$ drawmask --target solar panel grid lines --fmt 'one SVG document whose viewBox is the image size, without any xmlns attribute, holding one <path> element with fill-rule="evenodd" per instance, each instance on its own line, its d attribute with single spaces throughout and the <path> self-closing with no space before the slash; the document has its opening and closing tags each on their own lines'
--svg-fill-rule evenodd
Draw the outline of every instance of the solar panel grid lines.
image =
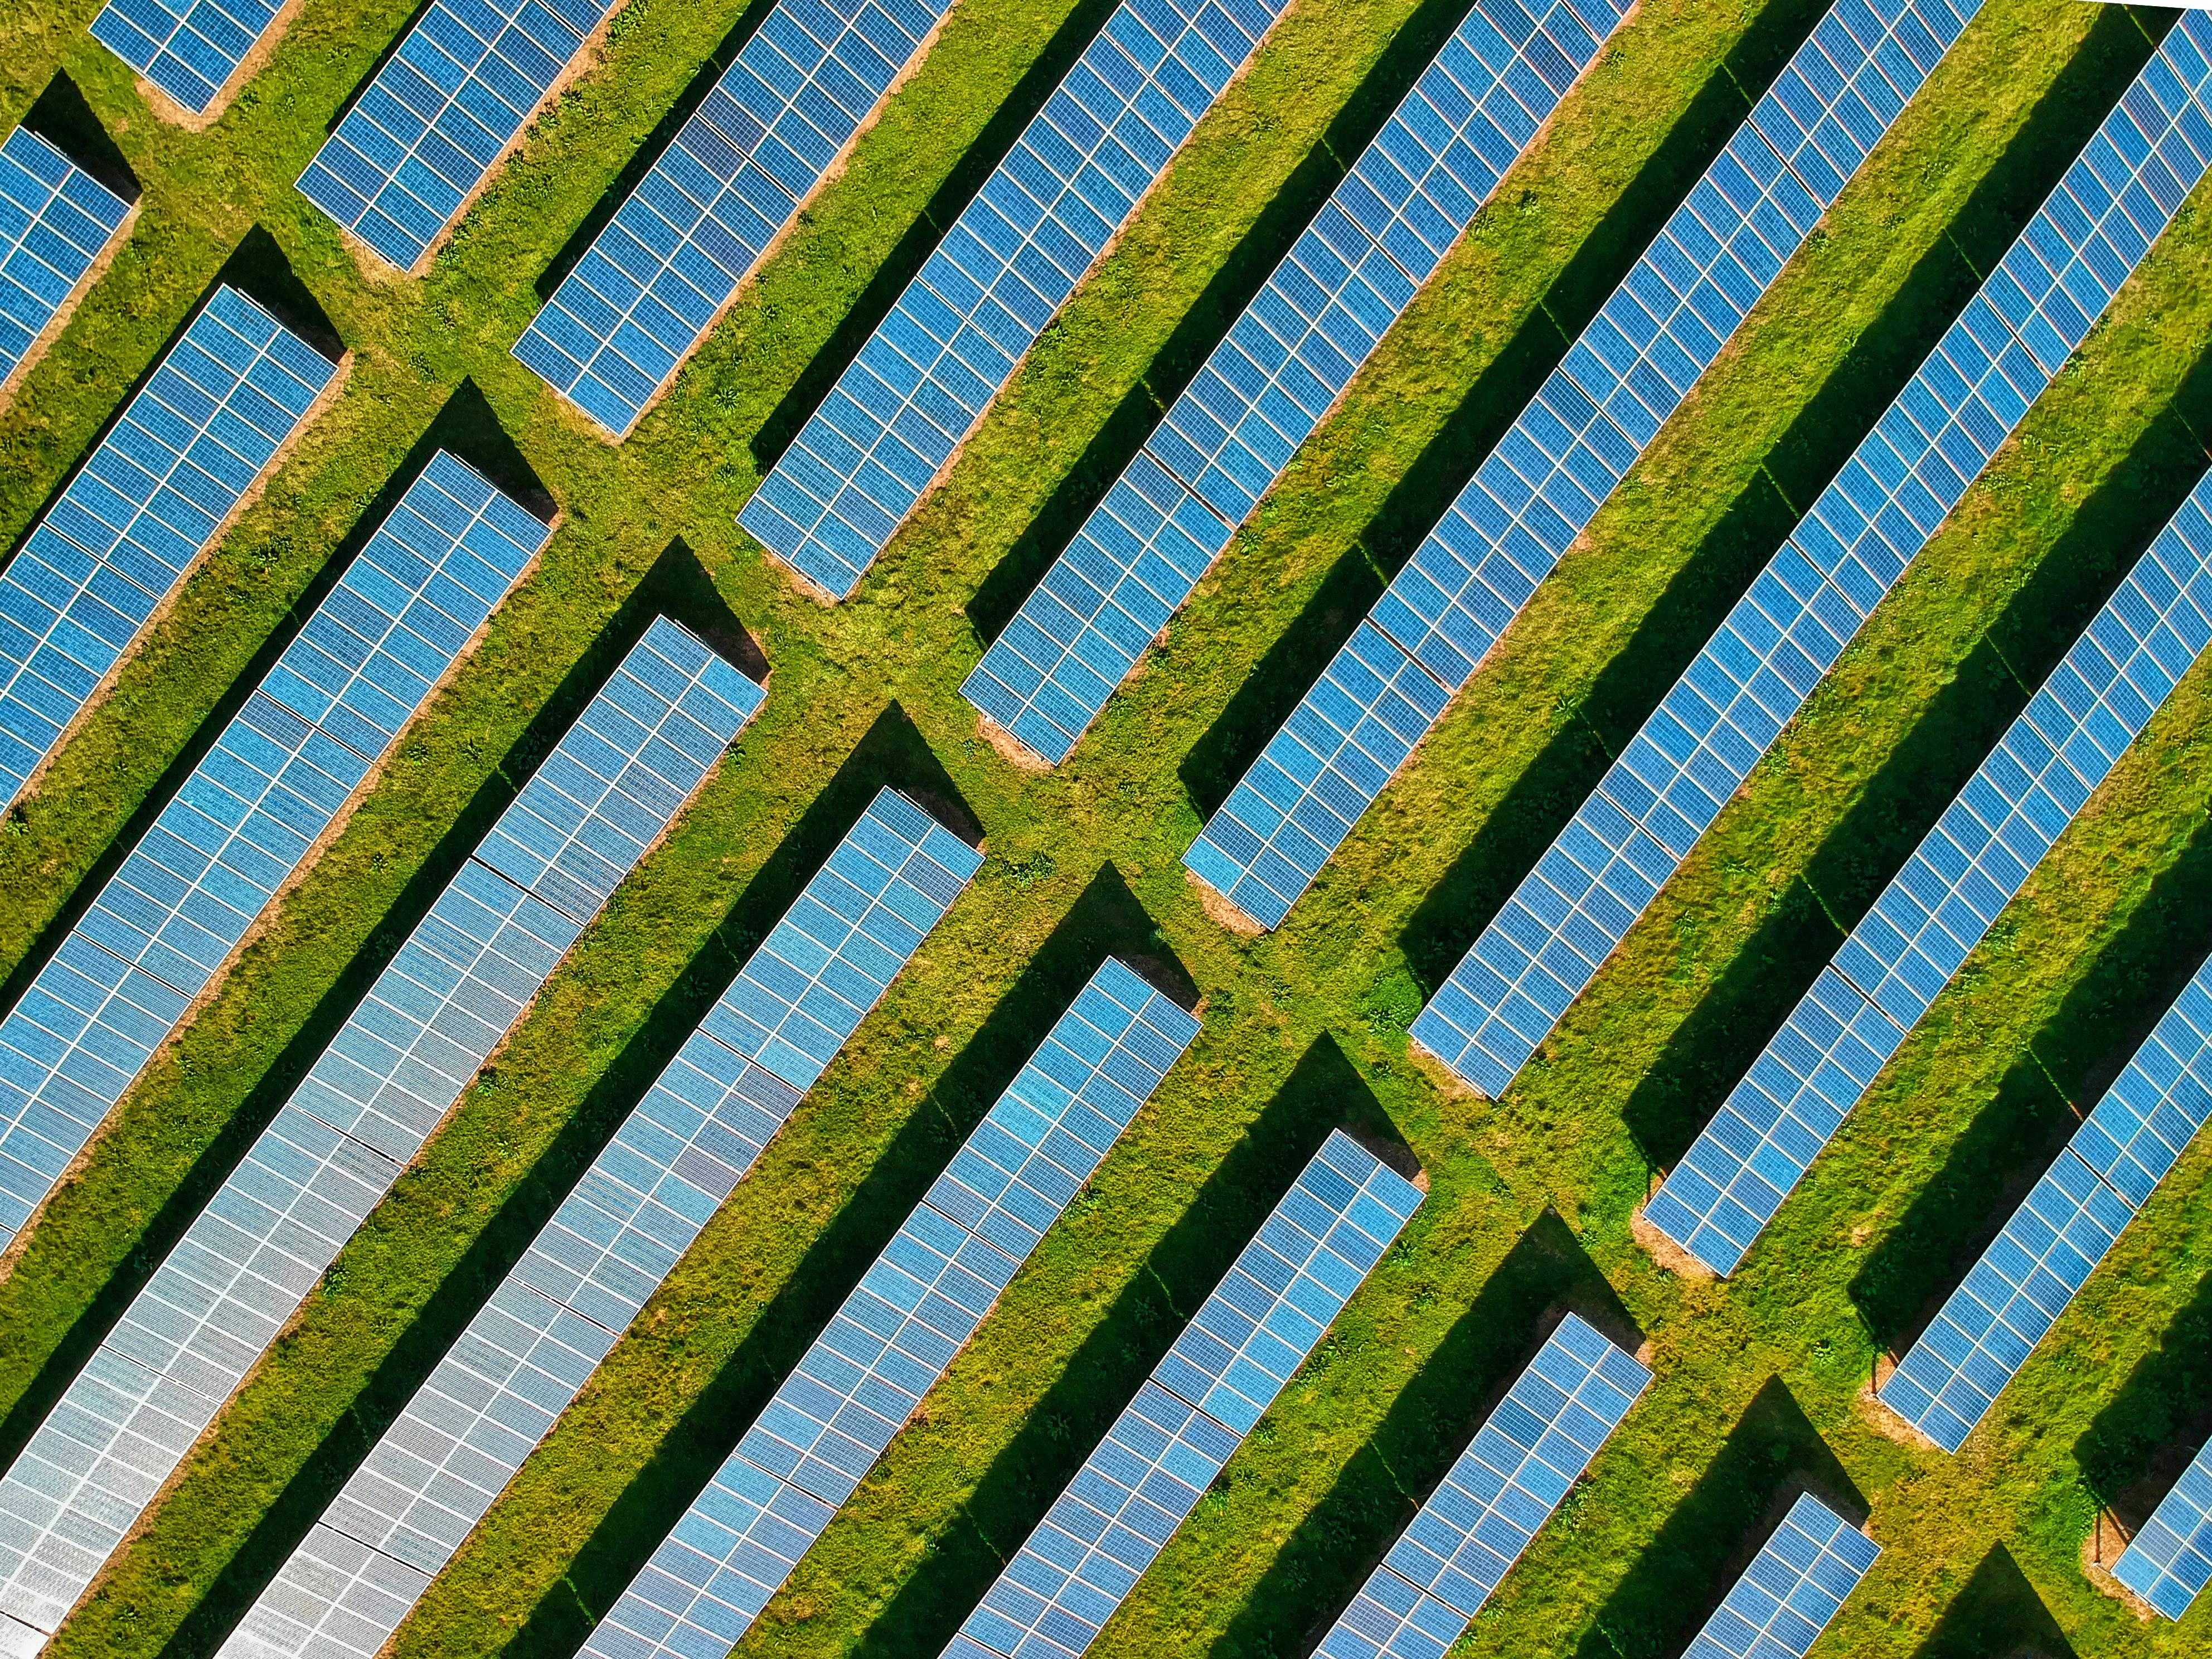
<svg viewBox="0 0 2212 1659">
<path fill-rule="evenodd" d="M 611 888 L 689 799 L 763 699 L 759 689 L 675 623 L 655 620 L 419 922 L 283 1107 L 137 1295 L 0 1482 L 0 1613 L 51 1633 L 104 1565 L 191 1445 L 526 1010 Z M 409 491 L 354 569 L 421 560 L 392 526 L 411 513 L 423 526 L 465 511 L 446 486 L 478 495 L 457 547 L 495 516 L 527 516 L 442 453 Z M 510 544 L 516 569 L 534 550 Z"/>
<path fill-rule="evenodd" d="M 1881 1548 L 1808 1492 L 1800 1496 L 1683 1656 L 1686 1659 L 1803 1659 L 1880 1555 Z"/>
<path fill-rule="evenodd" d="M 1198 1021 L 1120 962 L 1109 957 L 946 1168 L 708 1486 L 599 1626 L 582 1651 L 594 1659 L 720 1654 L 746 1630 L 830 1517 L 858 1486 L 988 1313 L 1004 1288 L 1197 1033 Z"/>
<path fill-rule="evenodd" d="M 980 714 L 1048 763 L 1059 764 L 1304 442 L 1334 408 L 1376 345 L 1598 54 L 1628 8 L 1625 0 L 1559 0 L 1530 12 L 1512 0 L 1479 0 L 1147 441 L 962 688 Z"/>
<path fill-rule="evenodd" d="M 928 51 L 951 0 L 784 0 L 748 39 L 731 67 L 562 283 L 514 348 L 514 356 L 617 441 L 628 435 L 824 180 L 835 173 L 860 132 Z"/>
<path fill-rule="evenodd" d="M 37 775 L 197 561 L 213 546 L 340 378 L 343 370 L 237 289 L 219 284 L 0 572 L 0 794 L 15 800 Z"/>
<path fill-rule="evenodd" d="M 1978 0 L 1911 0 L 1903 5 L 1841 0 L 1820 19 L 1776 82 L 1377 602 L 1363 629 L 1249 770 L 1184 855 L 1186 867 L 1264 928 L 1279 925 L 1448 702 L 1468 678 L 1796 252 L 1844 184 L 1978 11 Z M 1432 684 L 1413 695 L 1416 676 Z"/>
<path fill-rule="evenodd" d="M 2212 1445 L 2200 1450 L 2114 1565 L 2112 1577 L 2166 1620 L 2179 1620 L 2212 1577 Z"/>
<path fill-rule="evenodd" d="M 296 181 L 300 192 L 382 263 L 406 274 L 418 274 L 521 136 L 538 110 L 579 70 L 620 0 L 432 0 Z"/>
<path fill-rule="evenodd" d="M 1650 1382 L 1651 1372 L 1577 1315 L 1566 1315 L 1319 1644 L 1316 1659 L 1438 1659 L 1459 1638 Z"/>
<path fill-rule="evenodd" d="M 161 97 L 154 107 L 193 128 L 213 122 L 296 12 L 299 0 L 109 0 L 88 27 L 90 34 L 137 71 Z"/>
<path fill-rule="evenodd" d="M 2190 15 L 2178 23 L 2018 241 L 1576 815 L 1416 1021 L 1413 1036 L 1471 1085 L 1493 1097 L 1509 1084 L 1772 744 L 1907 565 L 1930 540 L 2212 163 L 2212 106 L 2207 100 L 2212 19 Z"/>
<path fill-rule="evenodd" d="M 1288 0 L 1127 0 L 1110 15 L 738 514 L 738 522 L 805 582 L 833 601 L 847 597 L 1008 380 L 1030 344 L 1111 243 L 1186 138 L 1270 31 Z"/>
<path fill-rule="evenodd" d="M 0 144 L 0 402 L 4 402 L 59 330 L 128 234 L 137 207 L 101 183 L 47 139 L 20 125 Z"/>
<path fill-rule="evenodd" d="M 1341 1130 L 1334 1131 L 947 1647 L 945 1659 L 1038 1659 L 1084 1653 L 1419 1206 L 1424 1193 Z"/>
</svg>

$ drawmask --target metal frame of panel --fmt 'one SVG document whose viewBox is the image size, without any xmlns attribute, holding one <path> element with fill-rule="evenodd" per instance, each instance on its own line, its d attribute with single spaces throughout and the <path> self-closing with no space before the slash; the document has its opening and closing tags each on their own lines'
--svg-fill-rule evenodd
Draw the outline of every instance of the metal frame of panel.
<svg viewBox="0 0 2212 1659">
<path fill-rule="evenodd" d="M 2199 1452 L 2114 1565 L 2113 1577 L 2166 1620 L 2179 1620 L 2212 1578 L 2212 1445 Z"/>
<path fill-rule="evenodd" d="M 782 0 L 747 40 L 733 64 L 547 301 L 514 348 L 513 355 L 617 441 L 627 435 L 648 404 L 668 385 L 773 241 L 787 228 L 900 76 L 915 64 L 952 0 Z"/>
<path fill-rule="evenodd" d="M 1262 927 L 1278 927 L 1410 752 L 1674 410 L 1978 9 L 1979 0 L 1838 0 L 1397 577 L 1367 619 L 1184 854 L 1185 866 Z"/>
<path fill-rule="evenodd" d="M 93 36 L 191 116 L 204 116 L 233 82 L 284 9 L 288 0 L 109 0 L 88 28 Z"/>
<path fill-rule="evenodd" d="M 739 514 L 738 523 L 805 580 L 835 599 L 845 599 L 1003 388 L 1024 353 L 1127 220 L 1186 138 L 1274 23 L 1288 0 L 1124 0 L 1091 42 Z"/>
<path fill-rule="evenodd" d="M 1803 1659 L 1881 1553 L 1881 1547 L 1809 1493 L 1799 1496 L 1775 1534 L 1767 1540 L 1683 1656 L 1690 1659 Z"/>
<path fill-rule="evenodd" d="M 2181 18 L 2024 232 L 1881 418 L 1413 1024 L 1413 1036 L 1469 1085 L 1494 1097 L 1505 1088 L 1685 858 L 1912 560 L 1918 555 L 2075 349 L 2212 162 L 2212 16 Z"/>
<path fill-rule="evenodd" d="M 1479 0 L 1087 520 L 967 678 L 963 693 L 977 711 L 1049 763 L 1059 764 L 1358 371 L 1380 340 L 1584 71 L 1628 9 L 1628 0 L 1553 0 L 1531 12 L 1515 0 Z"/>
<path fill-rule="evenodd" d="M 33 363 L 44 337 L 62 318 L 123 231 L 134 205 L 99 181 L 46 138 L 19 125 L 0 145 L 0 398 Z"/>
<path fill-rule="evenodd" d="M 1423 1193 L 1340 1130 L 1329 1137 L 946 1648 L 945 1659 L 1041 1659 L 1083 1654 L 1419 1206 Z"/>
</svg>

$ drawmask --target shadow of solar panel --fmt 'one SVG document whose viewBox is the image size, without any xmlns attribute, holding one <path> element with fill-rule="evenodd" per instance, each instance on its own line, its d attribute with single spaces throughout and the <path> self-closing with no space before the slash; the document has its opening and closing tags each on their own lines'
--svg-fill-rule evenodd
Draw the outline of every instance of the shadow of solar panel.
<svg viewBox="0 0 2212 1659">
<path fill-rule="evenodd" d="M 2206 49 L 2212 45 L 2212 18 L 2190 16 L 2174 29 L 1989 280 L 1604 777 L 1564 836 L 1515 893 L 1412 1028 L 1414 1038 L 1468 1083 L 1494 1096 L 1508 1085 L 1706 830 L 1908 564 L 1927 544 L 2212 162 Z M 1995 902 L 1978 878 L 1935 926 L 1923 926 L 1909 890 L 1893 887 L 1860 938 L 1879 952 L 1899 927 L 1910 935 L 1870 991 L 1895 1021 L 1909 1026 L 1963 956 L 1960 910 Z M 2020 738 L 2017 760 L 2064 799 L 2067 768 L 2045 769 L 2032 736 Z M 1846 973 L 1873 972 L 1849 950 L 1838 962 Z M 2010 866 L 2002 857 L 1981 873 L 1986 878 Z"/>
<path fill-rule="evenodd" d="M 1198 1030 L 1198 1021 L 1109 957 L 930 1189 L 711 1481 L 597 1628 L 582 1651 L 596 1659 L 721 1654 L 746 1630 L 833 1513 L 856 1488 L 983 1318 L 1031 1249 L 1085 1182 Z"/>
<path fill-rule="evenodd" d="M 1571 1312 L 1545 1344 L 1319 1645 L 1316 1659 L 1438 1659 L 1460 1635 L 1589 1465 L 1650 1380 L 1651 1372 Z"/>
<path fill-rule="evenodd" d="M 771 243 L 783 233 L 942 20 L 951 0 L 784 0 L 748 39 L 733 64 L 550 299 L 514 348 L 514 355 L 616 440 L 627 435 L 647 406 L 672 380 Z"/>
<path fill-rule="evenodd" d="M 0 574 L 0 791 L 11 801 L 55 749 L 112 669 L 261 477 L 337 371 L 335 366 L 234 289 L 219 288 Z"/>
<path fill-rule="evenodd" d="M 1881 1553 L 1880 1547 L 1808 1493 L 1798 1497 L 1776 1533 L 1768 1540 L 1684 1655 L 1684 1659 L 1802 1659 Z"/>
<path fill-rule="evenodd" d="M 612 0 L 433 0 L 301 174 L 296 185 L 304 196 L 384 262 L 402 271 L 414 271 L 447 231 L 544 99 L 574 67 L 587 42 L 613 9 Z"/>
<path fill-rule="evenodd" d="M 2113 1567 L 2114 1577 L 2167 1620 L 2179 1620 L 2212 1577 L 2212 1448 L 2201 1450 Z"/>
<path fill-rule="evenodd" d="M 131 205 L 87 173 L 46 139 L 19 125 L 0 145 L 0 396 L 10 389 L 50 327 L 63 318 L 100 260 L 117 239 L 131 213 Z"/>
<path fill-rule="evenodd" d="M 1022 356 L 1129 216 L 1177 149 L 1279 15 L 1285 0 L 1131 0 L 1116 9 L 975 198 L 739 514 L 739 523 L 805 579 L 834 599 L 844 599 L 1007 381 Z"/>
<path fill-rule="evenodd" d="M 195 115 L 204 114 L 230 83 L 279 15 L 283 0 L 109 0 L 88 28 L 91 34 L 185 110 Z"/>
<path fill-rule="evenodd" d="M 1361 629 L 1224 801 L 1184 858 L 1187 867 L 1262 927 L 1277 927 L 1452 696 L 1460 689 L 1808 235 L 1844 184 L 1978 10 L 1978 0 L 1916 0 L 1897 8 L 1838 3 L 1821 19 L 1775 83 L 1386 591 Z M 1358 698 L 1361 685 L 1429 711 L 1380 768 L 1357 734 L 1384 710 Z M 1385 652 L 1395 659 L 1390 673 L 1377 675 L 1371 665 Z M 1549 987 L 1530 990 L 1528 1006 L 1541 1008 Z M 1415 674 L 1431 682 L 1423 694 L 1410 690 Z"/>
<path fill-rule="evenodd" d="M 1423 1194 L 1342 1132 L 1334 1130 L 945 1650 L 946 1659 L 1025 1659 L 1040 1653 L 1081 1655 L 1088 1647 L 1419 1205 Z"/>
<path fill-rule="evenodd" d="M 1559 0 L 1532 15 L 1514 0 L 1479 0 L 1101 503 L 968 678 L 963 693 L 978 711 L 1047 761 L 1059 764 L 1350 381 L 1389 328 L 1599 51 L 1627 9 L 1625 0 Z"/>
<path fill-rule="evenodd" d="M 612 888 L 678 811 L 763 700 L 762 690 L 673 623 L 657 619 L 407 939 L 281 1110 L 167 1256 L 0 1482 L 0 1613 L 40 1632 L 55 1629 L 182 1459 L 194 1436 L 169 1425 L 210 1420 L 518 1019 Z M 457 605 L 477 580 L 477 622 L 533 551 L 492 526 L 509 517 L 548 533 L 450 456 L 438 455 L 335 592 L 396 601 L 398 574 L 413 574 L 417 594 Z M 315 666 L 333 647 L 310 627 L 285 654 L 301 684 L 326 685 Z M 331 709 L 345 709 L 355 681 L 373 681 L 372 659 L 363 659 L 346 689 L 324 690 Z M 468 574 L 476 552 L 504 549 L 505 572 Z M 447 553 L 435 567 L 424 556 L 425 538 L 442 537 Z M 476 624 L 441 611 L 462 639 Z M 28 1115 L 0 1149 L 33 1133 Z M 302 731 L 319 730 L 271 702 Z"/>
</svg>

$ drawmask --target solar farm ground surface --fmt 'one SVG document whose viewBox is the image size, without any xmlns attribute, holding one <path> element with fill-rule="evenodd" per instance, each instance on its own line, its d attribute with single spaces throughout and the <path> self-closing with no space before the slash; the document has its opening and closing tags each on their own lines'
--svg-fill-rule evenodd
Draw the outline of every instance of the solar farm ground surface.
<svg viewBox="0 0 2212 1659">
<path fill-rule="evenodd" d="M 885 782 L 963 807 L 988 841 L 973 885 L 398 1636 L 401 1656 L 567 1656 L 1107 950 L 1170 959 L 1206 999 L 1205 1030 L 936 1392 L 740 1649 L 745 1655 L 935 1655 L 1329 1127 L 1349 1118 L 1401 1135 L 1432 1192 L 1407 1231 L 1108 1631 L 1116 1653 L 1288 1655 L 1338 1609 L 1563 1304 L 1637 1328 L 1657 1380 L 1498 1595 L 1462 1652 L 1661 1659 L 1678 1652 L 1800 1482 L 1869 1507 L 1884 1554 L 1820 1650 L 1929 1658 L 2203 1652 L 2212 1613 L 2147 1626 L 2090 1586 L 2083 1543 L 2118 1553 L 2106 1510 L 2136 1521 L 2212 1425 L 2212 1145 L 2183 1160 L 1982 1428 L 1955 1460 L 1884 1437 L 1860 1402 L 1876 1358 L 1916 1331 L 2212 942 L 2212 672 L 2199 665 L 1938 1003 L 1733 1280 L 1693 1284 L 1664 1273 L 1632 1242 L 1630 1217 L 2206 462 L 2212 438 L 2212 203 L 2203 191 L 1803 714 L 1501 1104 L 1442 1088 L 1403 1029 L 1971 291 L 2145 58 L 2167 14 L 2037 0 L 1992 0 L 1723 361 L 1279 933 L 1224 931 L 1185 884 L 1177 858 L 1217 802 L 1820 9 L 1808 0 L 1647 0 L 1067 765 L 1047 775 L 1012 769 L 977 733 L 957 692 L 1010 613 L 1463 9 L 1454 0 L 1300 0 L 851 601 L 830 611 L 799 596 L 733 523 L 738 506 L 1109 8 L 1102 0 L 968 0 L 823 197 L 633 437 L 610 449 L 507 354 L 610 199 L 766 7 L 631 0 L 601 57 L 530 132 L 421 281 L 368 275 L 290 183 L 410 13 L 406 0 L 307 0 L 266 66 L 207 131 L 164 126 L 85 33 L 93 0 L 35 0 L 0 17 L 0 125 L 35 102 L 103 126 L 144 191 L 140 217 L 112 266 L 0 419 L 0 540 L 13 545 L 220 271 L 319 311 L 355 355 L 341 394 L 126 668 L 0 840 L 0 968 L 13 994 L 414 471 L 441 444 L 507 487 L 544 489 L 563 511 L 540 565 L 182 1040 L 158 1060 L 10 1264 L 0 1264 L 0 1454 L 10 1456 L 511 795 L 653 615 L 662 610 L 727 645 L 742 628 L 773 669 L 766 708 L 672 835 L 586 934 L 522 1027 L 338 1262 L 178 1486 L 52 1650 L 58 1656 L 208 1654 L 875 789 Z"/>
</svg>

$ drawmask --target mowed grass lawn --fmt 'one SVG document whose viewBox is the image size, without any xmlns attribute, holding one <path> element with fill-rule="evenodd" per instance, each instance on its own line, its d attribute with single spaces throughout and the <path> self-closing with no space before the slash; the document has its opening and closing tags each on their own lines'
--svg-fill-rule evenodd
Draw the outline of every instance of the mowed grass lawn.
<svg viewBox="0 0 2212 1659">
<path fill-rule="evenodd" d="M 2212 1613 L 2160 1626 L 2097 1595 L 2078 1564 L 2100 1505 L 2137 1515 L 2146 1478 L 2212 1430 L 2212 1232 L 2200 1146 L 2156 1197 L 1987 1425 L 1957 1460 L 1885 1437 L 1859 1400 L 1878 1352 L 1907 1338 L 2212 939 L 2212 696 L 2192 676 L 1938 1005 L 1739 1275 L 1691 1285 L 1633 1245 L 1628 1217 L 1885 879 L 2204 465 L 2212 433 L 2212 228 L 2203 191 L 2035 412 L 1506 1101 L 1437 1087 L 1403 1027 L 1947 323 L 2152 49 L 2170 13 L 1995 0 L 1480 677 L 1279 934 L 1241 939 L 1198 904 L 1177 856 L 1231 781 L 1821 9 L 1811 0 L 1647 0 L 1068 766 L 1013 771 L 978 738 L 958 684 L 992 629 L 1173 395 L 1461 9 L 1449 0 L 1300 0 L 855 597 L 834 611 L 797 598 L 732 524 L 773 449 L 1109 8 L 1101 0 L 960 0 L 935 50 L 635 437 L 605 447 L 505 354 L 538 305 L 537 284 L 709 57 L 767 9 L 635 0 L 419 283 L 367 276 L 289 183 L 402 24 L 404 0 L 308 0 L 269 65 L 210 131 L 155 121 L 85 34 L 93 0 L 25 0 L 0 19 L 4 125 L 66 74 L 145 189 L 132 241 L 0 420 L 0 535 L 9 545 L 248 235 L 274 246 L 355 356 L 343 396 L 189 584 L 0 842 L 0 961 L 23 977 L 432 434 L 541 482 L 566 516 L 540 567 L 310 872 L 58 1195 L 0 1286 L 0 1456 L 11 1455 L 647 613 L 736 619 L 773 668 L 767 709 L 354 1243 L 53 1652 L 63 1656 L 209 1654 L 868 795 L 885 781 L 957 795 L 988 837 L 983 872 L 400 1634 L 404 1656 L 565 1656 L 619 1589 L 1105 950 L 1177 960 L 1206 998 L 1206 1031 L 740 1651 L 933 1656 L 1331 1123 L 1388 1122 L 1431 1182 L 1419 1216 L 1145 1581 L 1100 1645 L 1117 1654 L 1292 1655 L 1333 1611 L 1567 1304 L 1647 1334 L 1659 1380 L 1468 1638 L 1483 1654 L 1662 1659 L 1679 1651 L 1779 1498 L 1805 1480 L 1868 1506 L 1887 1553 L 1821 1650 L 1840 1656 L 2200 1652 Z"/>
</svg>

